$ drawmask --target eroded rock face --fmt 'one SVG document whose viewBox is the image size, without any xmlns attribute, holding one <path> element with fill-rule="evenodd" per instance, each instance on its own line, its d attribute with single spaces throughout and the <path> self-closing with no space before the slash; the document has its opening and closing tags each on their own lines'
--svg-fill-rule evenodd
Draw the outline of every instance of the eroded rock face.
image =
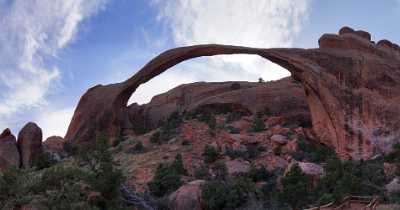
<svg viewBox="0 0 400 210">
<path fill-rule="evenodd" d="M 40 127 L 38 127 L 35 123 L 29 122 L 31 123 L 26 124 L 19 133 L 17 142 L 18 148 L 20 152 L 21 158 L 21 167 L 25 168 L 29 168 L 31 167 L 34 160 L 42 151 L 42 131 Z"/>
<path fill-rule="evenodd" d="M 185 112 L 195 111 L 199 109 L 228 110 L 245 114 L 253 114 L 257 112 L 268 113 L 272 115 L 281 115 L 287 118 L 301 118 L 306 122 L 310 122 L 310 115 L 303 88 L 299 83 L 291 78 L 286 78 L 276 81 L 262 83 L 254 82 L 203 82 L 181 85 L 165 93 L 153 97 L 150 103 L 143 105 L 132 104 L 128 107 L 131 125 L 134 127 L 141 127 L 149 129 L 154 129 L 162 122 L 167 120 L 169 116 L 176 111 Z"/>
<path fill-rule="evenodd" d="M 9 129 L 5 129 L 1 135 L 0 133 L 0 171 L 6 169 L 10 167 L 15 167 L 19 168 L 20 162 L 20 156 L 18 151 L 16 139 Z"/>
<path fill-rule="evenodd" d="M 54 160 L 59 161 L 63 158 L 67 156 L 67 154 L 65 150 L 64 149 L 64 145 L 65 141 L 62 137 L 58 136 L 50 136 L 52 137 L 48 137 L 43 143 L 43 151 L 49 153 Z"/>
<path fill-rule="evenodd" d="M 151 61 L 135 75 L 124 82 L 105 86 L 100 85 L 92 88 L 81 98 L 67 133 L 66 139 L 81 144 L 92 141 L 96 135 L 102 133 L 112 139 L 121 134 L 121 129 L 129 126 L 130 121 L 126 115 L 127 109 L 126 105 L 131 95 L 137 87 L 182 61 L 201 56 L 209 56 L 221 54 L 255 54 L 265 58 L 287 69 L 295 80 L 299 81 L 304 88 L 311 113 L 315 134 L 323 143 L 331 145 L 342 158 L 352 157 L 355 159 L 368 158 L 377 153 L 385 152 L 389 150 L 400 134 L 399 112 L 400 90 L 400 53 L 399 46 L 386 40 L 380 41 L 376 44 L 370 40 L 370 36 L 367 32 L 354 30 L 346 27 L 337 34 L 325 34 L 319 40 L 319 49 L 266 49 L 219 45 L 200 45 L 173 49 L 163 53 Z"/>
</svg>

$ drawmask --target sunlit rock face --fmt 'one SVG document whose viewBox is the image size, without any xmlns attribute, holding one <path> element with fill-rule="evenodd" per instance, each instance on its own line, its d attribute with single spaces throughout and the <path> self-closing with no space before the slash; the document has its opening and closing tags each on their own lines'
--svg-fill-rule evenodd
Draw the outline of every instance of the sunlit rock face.
<svg viewBox="0 0 400 210">
<path fill-rule="evenodd" d="M 399 124 L 400 68 L 400 53 L 399 46 L 386 40 L 379 41 L 376 45 L 372 40 L 369 33 L 345 27 L 337 34 L 324 34 L 319 41 L 319 49 L 266 49 L 219 45 L 200 45 L 173 49 L 165 52 L 153 59 L 136 74 L 124 82 L 105 86 L 98 85 L 90 89 L 82 96 L 68 130 L 66 139 L 78 144 L 84 144 L 92 142 L 99 134 L 109 137 L 110 141 L 116 138 L 130 122 L 128 113 L 127 103 L 130 97 L 137 87 L 182 61 L 197 57 L 224 54 L 257 54 L 287 69 L 295 80 L 299 81 L 304 89 L 311 115 L 314 132 L 321 142 L 332 146 L 342 158 L 366 159 L 378 153 L 387 152 L 399 137 Z"/>
</svg>

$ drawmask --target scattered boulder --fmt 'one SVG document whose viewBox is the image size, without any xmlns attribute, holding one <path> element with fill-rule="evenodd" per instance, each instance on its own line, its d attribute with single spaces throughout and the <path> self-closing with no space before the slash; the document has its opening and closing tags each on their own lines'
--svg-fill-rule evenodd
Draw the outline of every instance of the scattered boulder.
<svg viewBox="0 0 400 210">
<path fill-rule="evenodd" d="M 10 167 L 15 167 L 19 168 L 20 164 L 20 156 L 18 150 L 16 139 L 9 129 L 5 129 L 0 136 L 0 171 L 6 169 Z"/>
<path fill-rule="evenodd" d="M 323 167 L 320 165 L 315 163 L 305 162 L 299 162 L 298 165 L 303 172 L 304 173 L 311 176 L 317 177 L 321 177 L 325 175 L 325 171 Z"/>
<path fill-rule="evenodd" d="M 206 182 L 203 180 L 195 180 L 184 185 L 170 195 L 168 199 L 170 208 L 176 210 L 202 210 L 201 205 L 201 186 Z"/>
<path fill-rule="evenodd" d="M 397 177 L 393 179 L 390 183 L 385 186 L 386 189 L 388 193 L 392 194 L 395 193 L 400 193 L 400 182 L 399 177 L 398 179 Z"/>
<path fill-rule="evenodd" d="M 250 169 L 250 163 L 247 161 L 246 161 L 239 159 L 233 159 L 235 160 L 230 160 L 225 162 L 227 169 L 229 177 L 230 176 L 239 176 L 247 173 Z"/>
<path fill-rule="evenodd" d="M 279 145 L 284 145 L 288 143 L 288 141 L 287 137 L 279 134 L 276 134 L 272 136 L 271 139 L 273 142 Z"/>
<path fill-rule="evenodd" d="M 21 167 L 24 168 L 28 168 L 32 167 L 32 164 L 36 157 L 37 158 L 42 152 L 42 131 L 40 127 L 38 127 L 35 123 L 29 122 L 31 123 L 26 124 L 19 133 L 17 143 L 18 147 L 21 157 Z"/>
<path fill-rule="evenodd" d="M 303 173 L 310 176 L 315 180 L 319 179 L 320 178 L 325 175 L 325 171 L 323 167 L 320 165 L 315 163 L 307 162 L 302 162 L 292 161 L 288 166 L 285 172 L 285 174 L 287 173 L 296 165 L 301 169 Z"/>
</svg>

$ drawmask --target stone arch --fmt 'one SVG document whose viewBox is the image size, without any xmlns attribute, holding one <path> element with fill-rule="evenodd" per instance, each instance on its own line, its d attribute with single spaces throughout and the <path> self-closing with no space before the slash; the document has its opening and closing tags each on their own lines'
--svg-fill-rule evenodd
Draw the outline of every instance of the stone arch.
<svg viewBox="0 0 400 210">
<path fill-rule="evenodd" d="M 394 81 L 400 81 L 400 57 L 398 45 L 392 44 L 391 45 L 371 42 L 369 33 L 361 31 L 353 31 L 349 27 L 337 34 L 325 34 L 319 40 L 319 48 L 313 49 L 272 49 L 254 48 L 213 44 L 209 45 L 200 45 L 177 48 L 166 51 L 152 60 L 133 76 L 123 82 L 104 86 L 98 85 L 88 90 L 82 97 L 75 111 L 66 136 L 67 140 L 81 144 L 93 141 L 96 136 L 102 133 L 111 140 L 119 134 L 126 110 L 128 100 L 137 87 L 182 61 L 197 57 L 218 55 L 241 54 L 249 54 L 258 55 L 281 66 L 290 72 L 292 77 L 301 83 L 305 90 L 311 113 L 313 130 L 322 143 L 333 146 L 338 154 L 344 158 L 350 156 L 356 159 L 371 157 L 376 151 L 384 150 L 387 142 L 395 142 L 388 137 L 396 137 L 400 135 L 400 121 L 395 116 L 400 116 L 400 103 L 392 103 L 393 95 L 400 94 L 400 84 L 397 82 L 391 86 L 390 90 L 384 86 L 371 90 L 367 87 L 378 78 L 388 76 Z M 383 127 L 391 132 L 385 135 L 375 132 L 376 128 Z"/>
</svg>

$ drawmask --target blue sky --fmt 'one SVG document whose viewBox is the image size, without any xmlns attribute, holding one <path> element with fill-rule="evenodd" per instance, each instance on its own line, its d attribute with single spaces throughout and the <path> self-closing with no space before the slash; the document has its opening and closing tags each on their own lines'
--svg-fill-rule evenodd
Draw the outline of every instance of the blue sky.
<svg viewBox="0 0 400 210">
<path fill-rule="evenodd" d="M 263 47 L 299 47 L 310 48 L 317 47 L 318 38 L 324 33 L 335 33 L 344 25 L 370 31 L 374 40 L 387 39 L 400 44 L 400 28 L 397 23 L 400 18 L 400 0 L 377 1 L 373 0 L 340 0 L 334 1 L 312 0 L 176 0 L 6 0 L 0 0 L 0 130 L 10 127 L 16 133 L 26 122 L 33 121 L 38 123 L 42 128 L 46 137 L 52 135 L 64 135 L 74 109 L 81 95 L 90 87 L 100 83 L 105 84 L 122 81 L 132 75 L 154 56 L 169 48 L 186 45 L 210 43 L 232 44 Z M 210 58 L 200 58 L 180 64 L 141 87 L 131 98 L 131 102 L 145 103 L 149 101 L 154 94 L 164 92 L 180 84 L 198 81 L 214 81 L 239 80 L 256 81 L 260 76 L 269 81 L 289 75 L 287 71 L 255 56 L 217 56 Z"/>
</svg>

